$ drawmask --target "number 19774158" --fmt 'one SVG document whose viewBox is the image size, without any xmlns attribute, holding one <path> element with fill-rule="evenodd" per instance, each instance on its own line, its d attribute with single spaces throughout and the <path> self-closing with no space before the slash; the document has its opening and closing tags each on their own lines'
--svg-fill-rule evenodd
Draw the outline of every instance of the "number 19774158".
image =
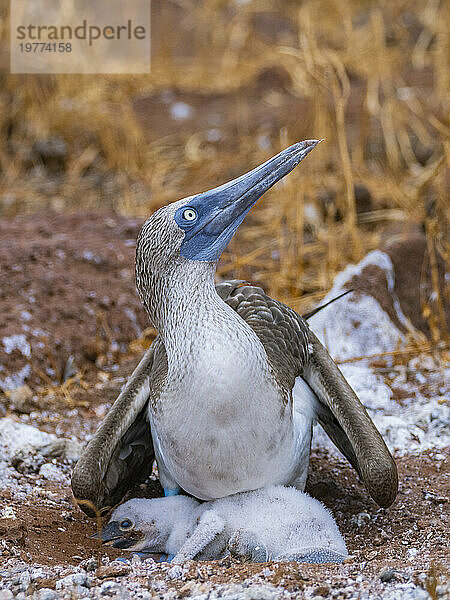
<svg viewBox="0 0 450 600">
<path fill-rule="evenodd" d="M 58 42 L 60 43 L 32 42 L 26 43 L 20 43 L 19 46 L 21 52 L 34 53 L 41 52 L 72 52 L 72 44 L 70 43 Z"/>
</svg>

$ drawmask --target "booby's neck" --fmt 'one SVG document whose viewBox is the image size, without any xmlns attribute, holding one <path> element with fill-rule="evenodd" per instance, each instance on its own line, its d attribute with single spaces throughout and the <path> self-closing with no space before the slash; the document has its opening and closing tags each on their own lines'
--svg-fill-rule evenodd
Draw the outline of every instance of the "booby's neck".
<svg viewBox="0 0 450 600">
<path fill-rule="evenodd" d="M 145 306 L 152 322 L 162 338 L 167 351 L 175 344 L 179 349 L 183 341 L 190 342 L 208 320 L 214 315 L 226 311 L 223 317 L 233 312 L 218 295 L 215 288 L 214 279 L 216 263 L 178 259 L 171 269 L 166 271 L 163 276 L 151 272 L 145 295 Z"/>
<path fill-rule="evenodd" d="M 270 367 L 264 347 L 251 327 L 227 303 L 222 300 L 215 289 L 214 278 L 216 264 L 183 259 L 183 263 L 177 262 L 161 276 L 157 274 L 150 274 L 145 296 L 145 305 L 152 321 L 161 336 L 167 358 L 169 381 L 180 391 L 180 382 L 184 380 L 189 390 L 184 390 L 185 396 L 197 395 L 202 389 L 205 396 L 209 398 L 227 387 L 226 397 L 230 392 L 230 381 L 234 385 L 236 397 L 242 397 L 242 391 L 251 379 L 255 388 L 266 388 L 270 372 Z M 215 390 L 210 390 L 212 373 L 214 374 Z M 195 392 L 190 389 L 194 384 Z"/>
</svg>

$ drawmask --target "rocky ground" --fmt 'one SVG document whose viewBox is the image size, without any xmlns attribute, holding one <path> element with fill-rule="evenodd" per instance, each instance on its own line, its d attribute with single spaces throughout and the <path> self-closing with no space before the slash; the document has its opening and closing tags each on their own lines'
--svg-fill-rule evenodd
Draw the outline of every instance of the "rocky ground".
<svg viewBox="0 0 450 600">
<path fill-rule="evenodd" d="M 73 503 L 69 483 L 71 469 L 83 446 L 95 430 L 153 335 L 133 287 L 133 249 L 140 223 L 112 214 L 17 217 L 0 225 L 0 600 L 31 596 L 38 599 L 92 597 L 268 599 L 286 598 L 368 598 L 409 599 L 448 598 L 449 454 L 448 390 L 445 386 L 445 349 L 431 348 L 425 336 L 429 334 L 411 290 L 417 289 L 414 265 L 422 262 L 424 245 L 421 235 L 391 242 L 337 278 L 330 296 L 357 283 L 359 292 L 342 299 L 337 320 L 334 305 L 311 320 L 312 327 L 325 340 L 395 454 L 399 468 L 400 488 L 397 500 L 388 510 L 377 508 L 358 481 L 357 476 L 320 431 L 316 433 L 307 490 L 331 509 L 346 540 L 351 557 L 342 565 L 310 565 L 284 564 L 242 565 L 230 559 L 207 563 L 190 563 L 182 567 L 126 556 L 126 552 L 102 547 L 89 537 L 100 525 L 85 517 Z M 135 489 L 132 494 L 149 495 L 155 493 L 156 481 Z M 396 354 L 398 346 L 409 347 L 409 352 Z M 353 360 L 361 356 L 375 355 L 371 360 Z"/>
</svg>

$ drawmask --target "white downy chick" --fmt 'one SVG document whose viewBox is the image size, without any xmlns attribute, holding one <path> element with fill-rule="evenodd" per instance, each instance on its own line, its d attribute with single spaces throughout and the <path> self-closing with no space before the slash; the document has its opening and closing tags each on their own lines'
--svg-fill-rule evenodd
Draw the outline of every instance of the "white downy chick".
<svg viewBox="0 0 450 600">
<path fill-rule="evenodd" d="M 272 486 L 268 488 L 238 494 L 213 501 L 201 503 L 191 497 L 181 496 L 152 499 L 133 499 L 119 506 L 113 513 L 101 536 L 104 543 L 132 551 L 163 552 L 174 556 L 173 563 L 182 563 L 190 559 L 208 560 L 222 558 L 229 553 L 242 560 L 260 562 L 271 560 L 321 563 L 330 562 L 342 562 L 348 555 L 344 540 L 330 512 L 319 501 L 292 487 Z"/>
</svg>

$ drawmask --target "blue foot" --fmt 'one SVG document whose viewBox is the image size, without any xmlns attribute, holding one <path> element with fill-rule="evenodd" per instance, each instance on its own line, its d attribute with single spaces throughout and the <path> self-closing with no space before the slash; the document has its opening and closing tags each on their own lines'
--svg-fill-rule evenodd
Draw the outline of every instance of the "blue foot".
<svg viewBox="0 0 450 600">
<path fill-rule="evenodd" d="M 133 552 L 132 555 L 134 557 L 138 557 L 142 560 L 144 560 L 147 558 L 152 557 L 152 553 L 153 555 L 154 553 L 147 551 L 139 551 L 137 552 Z M 130 559 L 125 557 L 119 557 L 115 559 L 115 560 L 126 563 L 130 563 Z"/>
<path fill-rule="evenodd" d="M 167 562 L 168 555 L 164 554 L 161 554 L 157 561 L 155 561 L 159 563 L 166 562 Z"/>
<path fill-rule="evenodd" d="M 166 497 L 179 495 L 180 491 L 180 488 L 178 487 L 173 489 L 164 488 L 164 496 Z"/>
<path fill-rule="evenodd" d="M 134 556 L 138 556 L 140 558 L 144 560 L 152 556 L 152 552 L 148 551 L 140 551 L 133 553 Z"/>
<path fill-rule="evenodd" d="M 166 562 L 170 563 L 173 559 L 175 555 L 173 554 L 161 554 L 160 558 L 156 561 L 159 563 Z"/>
</svg>

